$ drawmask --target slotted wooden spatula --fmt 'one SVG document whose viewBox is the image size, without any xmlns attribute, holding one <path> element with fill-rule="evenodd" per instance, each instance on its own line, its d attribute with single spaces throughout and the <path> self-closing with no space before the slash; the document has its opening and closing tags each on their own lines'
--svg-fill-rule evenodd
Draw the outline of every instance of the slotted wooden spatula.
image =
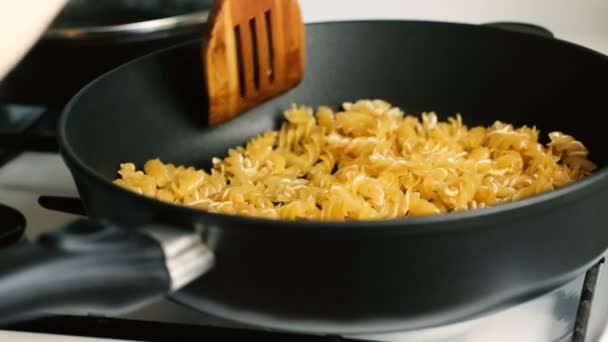
<svg viewBox="0 0 608 342">
<path fill-rule="evenodd" d="M 208 21 L 209 33 L 204 41 L 203 48 L 207 91 L 210 105 L 209 124 L 216 125 L 227 121 L 263 102 L 287 91 L 298 84 L 303 77 L 305 60 L 305 46 L 304 27 L 298 1 L 294 0 L 217 0 Z"/>
</svg>

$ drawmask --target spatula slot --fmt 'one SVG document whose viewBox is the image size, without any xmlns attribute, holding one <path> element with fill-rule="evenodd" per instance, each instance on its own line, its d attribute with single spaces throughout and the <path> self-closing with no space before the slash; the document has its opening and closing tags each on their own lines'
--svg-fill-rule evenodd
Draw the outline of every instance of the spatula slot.
<svg viewBox="0 0 608 342">
<path fill-rule="evenodd" d="M 237 65 L 238 70 L 239 86 L 240 96 L 245 98 L 245 90 L 246 92 L 245 85 L 244 64 L 244 60 L 242 43 L 241 36 L 241 30 L 240 25 L 236 25 L 234 29 L 234 33 L 236 45 Z"/>
<path fill-rule="evenodd" d="M 254 78 L 254 83 L 256 91 L 260 89 L 260 76 L 259 53 L 257 36 L 256 19 L 255 17 L 249 20 L 250 33 L 250 37 L 252 45 L 252 50 Z"/>
<path fill-rule="evenodd" d="M 271 82 L 274 81 L 274 58 L 273 37 L 272 28 L 271 11 L 269 10 L 264 13 L 266 25 L 267 41 L 267 45 L 269 50 L 268 57 L 268 76 Z"/>
</svg>

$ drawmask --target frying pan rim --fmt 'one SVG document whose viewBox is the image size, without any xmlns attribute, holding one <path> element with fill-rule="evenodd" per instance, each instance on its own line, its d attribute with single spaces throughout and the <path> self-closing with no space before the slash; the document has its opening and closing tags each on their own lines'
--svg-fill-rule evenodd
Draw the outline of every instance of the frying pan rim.
<svg viewBox="0 0 608 342">
<path fill-rule="evenodd" d="M 70 169 L 75 169 L 109 190 L 137 201 L 144 201 L 150 205 L 163 206 L 179 212 L 192 214 L 199 217 L 203 220 L 208 219 L 212 222 L 219 220 L 232 223 L 222 225 L 229 227 L 239 227 L 242 223 L 249 229 L 255 227 L 273 228 L 312 229 L 324 228 L 358 230 L 368 229 L 377 230 L 395 229 L 402 233 L 434 232 L 457 229 L 479 225 L 482 218 L 498 218 L 504 215 L 511 217 L 518 217 L 565 198 L 571 201 L 591 191 L 598 191 L 592 186 L 602 181 L 608 181 L 608 166 L 602 166 L 592 174 L 582 179 L 557 189 L 534 195 L 524 199 L 499 204 L 482 208 L 431 215 L 400 218 L 344 221 L 332 220 L 292 220 L 274 219 L 252 216 L 217 213 L 166 202 L 132 192 L 117 185 L 82 161 L 74 151 L 67 137 L 67 127 L 73 108 L 88 90 L 117 72 L 141 61 L 163 53 L 196 43 L 200 43 L 200 39 L 193 39 L 148 53 L 116 67 L 100 75 L 79 90 L 66 104 L 60 114 L 57 126 L 57 137 L 60 153 Z M 608 56 L 584 46 L 557 38 L 553 38 L 506 30 L 494 27 L 477 24 L 457 22 L 427 20 L 376 19 L 367 19 L 363 20 L 338 20 L 307 23 L 306 27 L 362 24 L 367 25 L 392 23 L 397 24 L 403 23 L 458 27 L 480 31 L 489 31 L 507 36 L 519 35 L 526 38 L 550 41 L 603 59 L 608 62 Z"/>
</svg>

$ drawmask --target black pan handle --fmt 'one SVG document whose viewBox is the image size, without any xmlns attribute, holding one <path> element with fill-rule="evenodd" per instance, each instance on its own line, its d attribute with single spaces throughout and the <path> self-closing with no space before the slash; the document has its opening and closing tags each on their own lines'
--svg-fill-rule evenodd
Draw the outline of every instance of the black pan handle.
<svg viewBox="0 0 608 342">
<path fill-rule="evenodd" d="M 128 230 L 114 225 L 84 220 L 79 220 L 59 230 L 40 237 L 36 242 L 12 247 L 0 252 L 0 325 L 51 314 L 77 312 L 81 314 L 108 315 L 122 314 L 141 307 L 158 300 L 167 294 L 185 285 L 208 270 L 212 266 L 213 255 L 202 243 L 198 234 L 182 232 L 159 226 L 147 227 L 137 230 Z"/>
<path fill-rule="evenodd" d="M 39 205 L 46 209 L 70 214 L 75 215 L 83 216 L 87 216 L 85 208 L 83 203 L 81 199 L 76 197 L 53 196 L 41 195 L 38 199 Z"/>
</svg>

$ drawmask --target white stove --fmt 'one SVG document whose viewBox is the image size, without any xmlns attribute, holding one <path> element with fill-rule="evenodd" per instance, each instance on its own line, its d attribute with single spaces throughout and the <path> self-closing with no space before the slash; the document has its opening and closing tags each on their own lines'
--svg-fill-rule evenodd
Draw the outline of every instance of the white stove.
<svg viewBox="0 0 608 342">
<path fill-rule="evenodd" d="M 305 20 L 310 22 L 357 19 L 407 19 L 461 22 L 480 24 L 488 22 L 507 21 L 525 22 L 540 25 L 552 31 L 557 38 L 573 42 L 596 50 L 608 55 L 608 0 L 571 1 L 567 0 L 505 0 L 501 1 L 473 0 L 428 0 L 424 1 L 402 0 L 377 0 L 372 2 L 355 0 L 300 0 Z M 500 342 L 505 341 L 532 342 L 572 340 L 573 325 L 578 313 L 585 280 L 583 275 L 554 292 L 488 317 L 425 331 L 368 336 L 355 336 L 349 338 L 376 341 L 455 341 L 470 342 L 487 341 Z M 31 239 L 46 231 L 52 230 L 79 217 L 78 216 L 43 208 L 38 202 L 40 195 L 68 197 L 78 197 L 77 191 L 67 168 L 57 152 L 37 152 L 27 151 L 0 168 L 0 202 L 20 210 L 27 219 L 26 238 Z M 197 325 L 203 324 L 221 327 L 232 327 L 230 323 L 192 311 L 167 300 L 119 318 L 142 321 Z M 150 340 L 142 337 L 126 338 L 115 337 L 103 338 L 77 330 L 62 330 L 49 333 L 40 333 L 45 329 L 33 329 L 33 331 L 0 330 L 0 341 L 22 342 L 27 341 L 95 341 Z M 605 326 L 592 321 L 608 318 L 608 281 L 605 267 L 600 266 L 597 284 L 591 315 L 587 339 L 576 342 L 598 341 Z M 599 341 L 608 342 L 608 334 Z"/>
</svg>

